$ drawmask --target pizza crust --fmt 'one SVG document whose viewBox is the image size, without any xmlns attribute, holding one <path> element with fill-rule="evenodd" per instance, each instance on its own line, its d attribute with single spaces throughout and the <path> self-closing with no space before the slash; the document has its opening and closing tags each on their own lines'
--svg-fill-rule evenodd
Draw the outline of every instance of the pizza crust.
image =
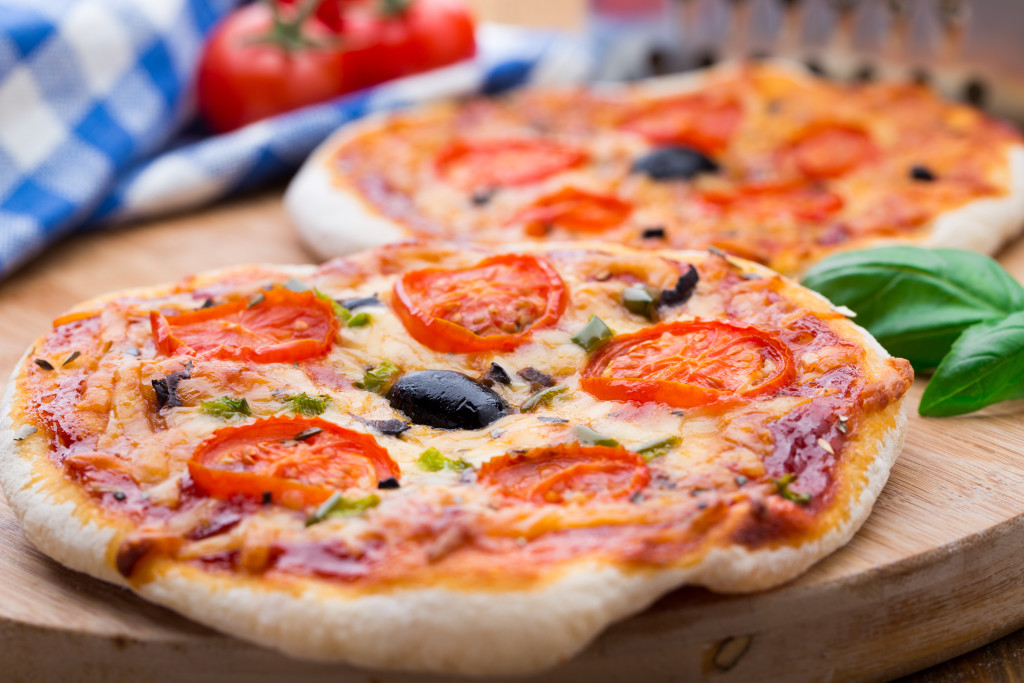
<svg viewBox="0 0 1024 683">
<path fill-rule="evenodd" d="M 578 653 L 610 623 L 639 612 L 663 594 L 681 585 L 701 585 L 720 592 L 748 592 L 766 589 L 789 580 L 848 541 L 866 519 L 902 446 L 908 422 L 902 398 L 868 419 L 843 449 L 849 485 L 839 491 L 835 507 L 843 511 L 826 532 L 797 545 L 761 548 L 713 547 L 691 566 L 630 571 L 588 560 L 569 564 L 530 589 L 474 591 L 442 587 L 399 589 L 358 595 L 309 578 L 297 578 L 289 590 L 270 590 L 255 577 L 208 574 L 190 565 L 160 558 L 147 570 L 147 581 L 131 585 L 113 567 L 112 557 L 130 526 L 91 511 L 88 499 L 51 463 L 43 433 L 16 442 L 20 401 L 18 382 L 27 354 L 7 385 L 0 415 L 0 483 L 28 538 L 43 552 L 74 569 L 134 590 L 144 597 L 220 630 L 296 656 L 327 661 L 344 661 L 366 667 L 480 675 L 525 675 L 557 664 Z M 824 298 L 787 280 L 786 295 L 800 304 L 820 310 L 829 304 Z M 889 356 L 866 331 L 846 320 L 843 328 L 881 362 Z M 299 266 L 273 268 L 301 277 L 312 268 Z M 133 290 L 142 296 L 169 291 L 167 286 Z M 90 308 L 123 292 L 82 303 L 78 310 Z M 745 269 L 766 275 L 772 272 L 754 264 L 742 264 Z M 227 269 L 203 275 L 202 282 L 231 271 Z M 628 251 L 620 246 L 601 245 L 607 252 Z"/>
<path fill-rule="evenodd" d="M 932 222 L 927 237 L 921 246 L 963 249 L 994 255 L 1003 245 L 1019 234 L 1024 223 L 1024 145 L 1014 145 L 1007 152 L 1008 189 L 1003 197 L 978 199 L 940 216 Z"/>
<path fill-rule="evenodd" d="M 357 189 L 329 169 L 334 153 L 349 141 L 385 124 L 391 118 L 388 114 L 378 114 L 341 128 L 333 134 L 311 154 L 289 185 L 284 197 L 284 205 L 294 224 L 304 246 L 319 259 L 323 260 L 412 238 L 413 233 L 399 223 L 385 216 L 365 200 Z"/>
<path fill-rule="evenodd" d="M 207 582 L 187 570 L 173 570 L 140 591 L 148 598 L 179 609 L 212 626 L 304 658 L 332 661 L 342 660 L 373 669 L 396 669 L 479 675 L 516 675 L 532 673 L 557 664 L 576 654 L 609 623 L 637 612 L 685 578 L 677 571 L 654 575 L 625 575 L 616 569 L 581 563 L 544 588 L 527 593 L 468 593 L 442 589 L 403 591 L 399 593 L 366 596 L 355 600 L 333 599 L 310 587 L 295 596 L 268 593 L 259 589 Z"/>
</svg>

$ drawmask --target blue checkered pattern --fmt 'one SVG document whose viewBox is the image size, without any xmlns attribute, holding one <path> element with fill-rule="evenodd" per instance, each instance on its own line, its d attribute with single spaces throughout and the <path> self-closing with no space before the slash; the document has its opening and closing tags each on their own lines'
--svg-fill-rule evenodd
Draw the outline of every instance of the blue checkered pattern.
<svg viewBox="0 0 1024 683">
<path fill-rule="evenodd" d="M 500 91 L 529 82 L 570 82 L 586 78 L 590 65 L 582 45 L 560 34 L 483 25 L 478 32 L 478 59 L 443 74 L 404 79 L 261 122 L 222 136 L 204 137 L 193 123 L 191 86 L 204 34 L 237 0 L 46 0 L 0 0 L 0 277 L 5 276 L 48 245 L 70 233 L 195 206 L 287 176 L 335 127 L 371 112 L 422 102 L 442 95 Z"/>
</svg>

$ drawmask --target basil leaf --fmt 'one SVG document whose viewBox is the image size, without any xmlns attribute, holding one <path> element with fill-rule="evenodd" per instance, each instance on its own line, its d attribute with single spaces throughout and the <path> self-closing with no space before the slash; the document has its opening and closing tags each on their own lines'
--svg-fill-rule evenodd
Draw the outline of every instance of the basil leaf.
<svg viewBox="0 0 1024 683">
<path fill-rule="evenodd" d="M 201 402 L 200 407 L 202 413 L 223 419 L 229 419 L 236 415 L 251 416 L 252 413 L 245 397 L 235 398 L 228 396 L 223 396 L 214 400 Z"/>
<path fill-rule="evenodd" d="M 325 395 L 315 396 L 310 396 L 303 392 L 283 398 L 292 412 L 306 416 L 316 416 L 325 412 L 328 404 L 330 401 L 330 397 Z"/>
<path fill-rule="evenodd" d="M 803 280 L 804 285 L 821 293 L 835 303 L 849 307 L 857 313 L 856 322 L 870 331 L 891 354 L 909 359 L 917 371 L 936 368 L 962 331 L 978 323 L 998 319 L 1024 308 L 1024 289 L 993 259 L 973 252 L 900 246 L 894 246 L 838 254 L 825 259 L 809 270 Z"/>
<path fill-rule="evenodd" d="M 795 481 L 797 475 L 789 473 L 778 479 L 773 480 L 775 484 L 777 494 L 789 501 L 802 505 L 806 505 L 810 503 L 812 499 L 811 493 L 797 492 L 790 489 L 789 485 Z"/>
<path fill-rule="evenodd" d="M 347 324 L 351 318 L 351 312 L 329 296 L 314 288 L 313 291 L 316 297 L 330 304 L 337 318 L 343 323 Z"/>
<path fill-rule="evenodd" d="M 419 455 L 417 463 L 424 471 L 435 472 L 444 469 L 447 458 L 436 448 L 430 447 Z"/>
<path fill-rule="evenodd" d="M 456 471 L 462 471 L 472 466 L 461 458 L 455 460 L 444 456 L 439 450 L 434 447 L 428 447 L 420 456 L 417 460 L 417 463 L 421 469 L 431 472 L 436 472 L 446 468 Z"/>
<path fill-rule="evenodd" d="M 579 424 L 573 428 L 574 435 L 580 444 L 586 446 L 597 446 L 616 447 L 620 445 L 616 439 L 600 433 L 585 425 Z"/>
<path fill-rule="evenodd" d="M 663 438 L 651 441 L 636 447 L 635 451 L 643 458 L 645 462 L 649 462 L 666 454 L 681 443 L 681 438 L 677 436 L 669 436 Z"/>
<path fill-rule="evenodd" d="M 558 385 L 540 390 L 528 397 L 520 407 L 521 413 L 531 412 L 541 406 L 549 406 L 555 397 L 567 391 L 569 387 L 562 385 Z"/>
<path fill-rule="evenodd" d="M 919 407 L 920 415 L 935 417 L 957 415 L 975 411 L 995 403 L 1024 397 L 1024 312 L 1018 312 L 1001 320 L 982 323 L 969 328 L 957 339 L 949 353 L 942 361 L 926 388 Z"/>
<path fill-rule="evenodd" d="M 354 383 L 357 388 L 381 394 L 385 393 L 391 382 L 402 371 L 388 360 L 383 360 L 376 368 L 366 371 L 362 380 Z"/>
<path fill-rule="evenodd" d="M 365 497 L 357 499 L 347 499 L 338 492 L 334 492 L 304 523 L 307 527 L 331 518 L 353 516 L 358 515 L 367 510 L 377 506 L 382 500 L 375 494 L 371 494 Z"/>
<path fill-rule="evenodd" d="M 331 304 L 336 317 L 347 327 L 360 327 L 372 323 L 372 318 L 369 313 L 362 312 L 358 314 L 354 314 L 347 308 L 340 303 L 329 296 L 318 290 L 313 289 L 315 296 Z"/>
<path fill-rule="evenodd" d="M 355 314 L 349 314 L 351 316 L 347 322 L 347 327 L 361 327 L 369 324 L 372 322 L 372 318 L 370 314 L 366 312 L 360 312 Z"/>
</svg>

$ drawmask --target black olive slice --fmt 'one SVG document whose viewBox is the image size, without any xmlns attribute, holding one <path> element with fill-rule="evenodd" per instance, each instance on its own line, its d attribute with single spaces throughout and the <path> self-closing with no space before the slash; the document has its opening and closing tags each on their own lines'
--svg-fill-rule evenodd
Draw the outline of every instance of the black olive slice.
<svg viewBox="0 0 1024 683">
<path fill-rule="evenodd" d="M 690 265 L 687 271 L 679 277 L 673 289 L 662 290 L 658 305 L 665 306 L 674 306 L 687 302 L 692 295 L 699 280 L 699 275 L 694 267 Z"/>
<path fill-rule="evenodd" d="M 164 378 L 152 380 L 151 383 L 154 389 L 157 400 L 157 407 L 160 411 L 165 407 L 182 407 L 184 404 L 177 392 L 180 381 L 191 378 L 191 372 L 193 368 L 191 360 L 188 360 L 182 370 L 171 373 Z"/>
<path fill-rule="evenodd" d="M 634 162 L 631 171 L 635 173 L 642 173 L 654 180 L 690 179 L 702 173 L 716 173 L 719 169 L 718 164 L 695 149 L 681 146 L 670 146 L 657 149 L 641 157 Z"/>
<path fill-rule="evenodd" d="M 937 179 L 935 175 L 928 167 L 921 165 L 914 165 L 910 170 L 910 175 L 913 180 L 924 182 L 933 182 Z"/>
<path fill-rule="evenodd" d="M 511 379 L 506 370 L 496 363 L 492 363 L 488 370 L 482 375 L 478 381 L 485 386 L 490 387 L 496 383 L 507 386 L 511 384 Z"/>
<path fill-rule="evenodd" d="M 438 428 L 471 430 L 482 429 L 510 412 L 509 406 L 497 393 L 459 372 L 443 370 L 426 370 L 406 374 L 394 383 L 385 396 L 392 407 L 403 414 L 414 423 Z"/>
<path fill-rule="evenodd" d="M 553 386 L 557 383 L 554 378 L 532 367 L 527 367 L 517 371 L 517 375 L 524 379 L 536 388 L 545 388 Z"/>
</svg>

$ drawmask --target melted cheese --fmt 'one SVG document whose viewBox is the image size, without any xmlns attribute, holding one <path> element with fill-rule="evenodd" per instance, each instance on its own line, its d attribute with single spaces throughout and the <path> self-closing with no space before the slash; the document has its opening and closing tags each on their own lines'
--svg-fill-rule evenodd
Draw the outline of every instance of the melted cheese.
<svg viewBox="0 0 1024 683">
<path fill-rule="evenodd" d="M 879 411 L 903 395 L 909 379 L 880 355 L 852 341 L 848 322 L 815 297 L 793 298 L 794 286 L 778 276 L 703 253 L 685 252 L 643 255 L 599 246 L 511 247 L 515 251 L 538 251 L 559 271 L 570 297 L 562 318 L 511 352 L 439 353 L 411 339 L 388 303 L 392 285 L 399 272 L 427 266 L 470 267 L 485 255 L 475 247 L 448 251 L 413 244 L 372 252 L 304 273 L 303 282 L 336 299 L 378 295 L 383 304 L 362 309 L 373 318 L 367 326 L 341 329 L 340 338 L 325 357 L 296 363 L 261 364 L 157 355 L 145 312 L 155 310 L 189 310 L 206 294 L 249 297 L 267 284 L 283 284 L 289 274 L 270 275 L 262 270 L 225 277 L 199 278 L 174 292 L 148 300 L 114 301 L 102 310 L 102 335 L 110 344 L 94 345 L 80 363 L 96 369 L 78 385 L 61 390 L 76 395 L 76 407 L 60 417 L 81 424 L 86 435 L 73 444 L 115 454 L 144 496 L 136 502 L 150 521 L 181 537 L 217 523 L 231 506 L 187 493 L 187 464 L 197 444 L 219 429 L 290 412 L 284 397 L 302 392 L 330 397 L 323 419 L 373 436 L 400 468 L 401 489 L 375 492 L 383 502 L 363 515 L 330 519 L 307 528 L 305 515 L 271 505 L 245 507 L 242 521 L 224 532 L 175 546 L 180 559 L 229 557 L 235 568 L 259 574 L 285 555 L 290 572 L 309 563 L 326 562 L 338 572 L 367 570 L 365 581 L 406 581 L 425 572 L 435 578 L 457 570 L 489 567 L 510 553 L 526 552 L 522 565 L 505 569 L 508 575 L 528 576 L 573 549 L 636 561 L 645 556 L 629 538 L 660 538 L 660 525 L 671 524 L 681 563 L 704 526 L 727 514 L 746 515 L 740 502 L 778 493 L 766 463 L 777 445 L 770 425 L 823 398 L 847 402 L 851 415 L 857 413 L 857 387 L 872 387 L 872 407 Z M 658 403 L 635 404 L 597 400 L 580 388 L 579 377 L 589 355 L 570 339 L 596 314 L 619 335 L 641 330 L 653 323 L 624 309 L 621 292 L 637 279 L 667 289 L 691 263 L 702 277 L 690 301 L 662 311 L 662 320 L 726 319 L 754 325 L 787 339 L 796 361 L 796 379 L 788 390 L 727 408 L 680 410 Z M 665 437 L 678 437 L 678 444 L 648 464 L 653 481 L 637 500 L 578 500 L 559 505 L 514 504 L 475 482 L 475 471 L 488 461 L 511 452 L 575 441 L 578 425 L 585 425 L 633 450 Z M 453 370 L 477 378 L 496 362 L 512 377 L 511 385 L 493 387 L 512 409 L 508 415 L 477 431 L 443 430 L 416 424 L 396 438 L 374 433 L 367 420 L 406 419 L 380 395 L 353 387 L 366 371 L 388 360 L 405 372 L 427 369 Z M 515 373 L 529 367 L 549 375 L 567 390 L 530 413 L 517 411 L 535 390 Z M 245 397 L 253 415 L 224 418 L 204 413 L 201 404 L 224 396 Z M 427 447 L 470 464 L 471 470 L 427 472 L 416 464 Z M 176 386 L 182 406 L 158 409 L 152 382 L 191 368 Z M 849 380 L 846 398 L 819 379 L 841 370 Z M 39 390 L 53 391 L 53 378 L 37 372 Z M 568 531 L 575 534 L 561 550 L 555 540 Z M 614 541 L 601 540 L 609 528 L 622 530 Z M 817 510 L 824 515 L 830 493 L 826 492 Z M 50 346 L 77 342 L 55 336 Z"/>
</svg>

